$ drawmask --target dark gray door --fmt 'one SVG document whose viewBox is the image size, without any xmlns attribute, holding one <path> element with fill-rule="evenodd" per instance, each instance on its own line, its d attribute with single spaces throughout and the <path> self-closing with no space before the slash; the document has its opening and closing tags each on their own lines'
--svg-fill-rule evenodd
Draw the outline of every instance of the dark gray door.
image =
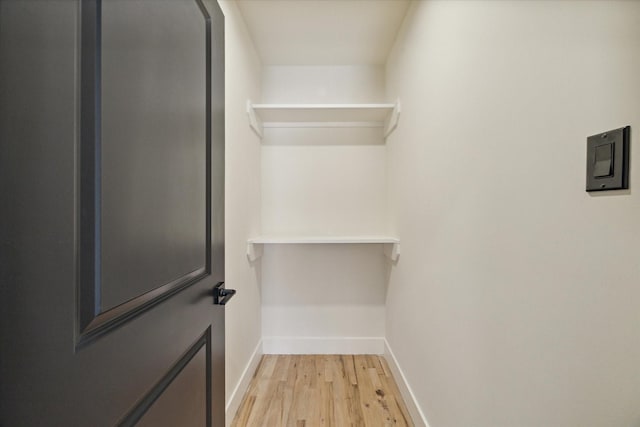
<svg viewBox="0 0 640 427">
<path fill-rule="evenodd" d="M 213 286 L 224 280 L 224 19 L 216 0 L 0 0 L 0 277 L 1 283 L 0 426 L 100 426 L 123 425 L 177 426 L 224 426 L 224 305 L 214 305 Z"/>
</svg>

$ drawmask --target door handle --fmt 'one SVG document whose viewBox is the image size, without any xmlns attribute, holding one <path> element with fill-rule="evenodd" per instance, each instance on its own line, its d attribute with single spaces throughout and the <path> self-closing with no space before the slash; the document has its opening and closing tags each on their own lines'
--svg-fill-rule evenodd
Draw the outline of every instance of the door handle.
<svg viewBox="0 0 640 427">
<path fill-rule="evenodd" d="M 224 286 L 226 282 L 219 282 L 213 287 L 214 303 L 216 305 L 225 305 L 236 293 L 236 289 L 226 289 Z"/>
</svg>

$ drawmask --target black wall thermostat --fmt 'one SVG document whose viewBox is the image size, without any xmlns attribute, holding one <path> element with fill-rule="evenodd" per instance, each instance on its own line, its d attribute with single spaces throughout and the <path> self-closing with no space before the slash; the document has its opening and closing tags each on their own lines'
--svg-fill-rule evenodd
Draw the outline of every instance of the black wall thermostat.
<svg viewBox="0 0 640 427">
<path fill-rule="evenodd" d="M 603 191 L 629 188 L 629 160 L 630 126 L 620 128 L 595 135 L 587 137 L 587 168 L 586 191 Z"/>
</svg>

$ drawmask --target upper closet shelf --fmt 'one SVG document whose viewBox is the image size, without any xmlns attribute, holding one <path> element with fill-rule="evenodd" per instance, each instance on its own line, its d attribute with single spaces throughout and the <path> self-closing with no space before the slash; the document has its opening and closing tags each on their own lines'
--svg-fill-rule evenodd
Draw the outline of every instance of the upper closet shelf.
<svg viewBox="0 0 640 427">
<path fill-rule="evenodd" d="M 247 104 L 247 111 L 250 125 L 257 135 L 263 137 L 263 128 L 276 127 L 379 127 L 384 128 L 384 138 L 390 135 L 397 126 L 400 113 L 400 102 L 392 103 L 350 104 L 254 104 L 249 100 Z"/>
<path fill-rule="evenodd" d="M 247 255 L 250 261 L 254 261 L 261 256 L 263 244 L 385 244 L 385 253 L 392 261 L 397 261 L 400 254 L 400 241 L 397 237 L 387 236 L 263 236 L 249 239 L 247 242 Z"/>
</svg>

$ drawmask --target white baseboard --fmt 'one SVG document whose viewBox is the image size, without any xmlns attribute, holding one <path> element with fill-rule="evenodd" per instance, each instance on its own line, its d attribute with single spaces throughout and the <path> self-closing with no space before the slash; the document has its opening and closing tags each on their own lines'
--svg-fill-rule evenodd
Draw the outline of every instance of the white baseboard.
<svg viewBox="0 0 640 427">
<path fill-rule="evenodd" d="M 384 339 L 384 355 L 387 362 L 409 412 L 410 415 L 416 427 L 430 427 L 425 416 L 421 409 L 405 376 L 399 365 L 397 360 L 386 339 Z"/>
<path fill-rule="evenodd" d="M 264 354 L 384 354 L 385 345 L 383 337 L 293 337 L 272 336 L 268 337 L 263 337 L 263 350 Z"/>
<path fill-rule="evenodd" d="M 240 405 L 260 362 L 263 352 L 263 343 L 261 339 L 254 350 L 234 390 L 229 398 L 225 409 L 226 427 L 229 427 Z"/>
</svg>

